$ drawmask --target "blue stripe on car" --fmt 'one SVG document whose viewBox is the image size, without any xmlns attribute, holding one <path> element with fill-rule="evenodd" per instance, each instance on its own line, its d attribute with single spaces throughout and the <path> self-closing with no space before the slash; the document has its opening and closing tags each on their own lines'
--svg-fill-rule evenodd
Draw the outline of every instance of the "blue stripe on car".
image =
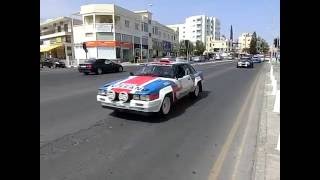
<svg viewBox="0 0 320 180">
<path fill-rule="evenodd" d="M 99 91 L 100 89 L 106 89 L 108 86 L 118 83 L 118 82 L 125 80 L 125 79 L 116 80 L 116 81 L 109 82 L 101 86 L 99 89 Z M 127 79 L 127 78 L 126 78 Z"/>
<path fill-rule="evenodd" d="M 134 94 L 138 94 L 143 95 L 159 93 L 160 90 L 168 86 L 172 86 L 176 84 L 172 81 L 168 80 L 163 80 L 159 79 L 159 80 L 154 81 L 150 83 L 145 86 L 144 87 L 142 91 L 138 91 Z"/>
</svg>

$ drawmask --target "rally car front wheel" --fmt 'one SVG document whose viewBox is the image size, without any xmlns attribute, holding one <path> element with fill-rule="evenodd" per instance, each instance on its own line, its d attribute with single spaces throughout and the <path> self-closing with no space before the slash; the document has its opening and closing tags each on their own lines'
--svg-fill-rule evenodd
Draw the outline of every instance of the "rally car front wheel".
<svg viewBox="0 0 320 180">
<path fill-rule="evenodd" d="M 160 113 L 161 115 L 165 115 L 169 114 L 169 113 L 171 109 L 171 105 L 172 105 L 170 96 L 168 95 L 166 95 L 163 101 L 160 109 Z"/>
<path fill-rule="evenodd" d="M 202 89 L 201 84 L 201 82 L 199 82 L 192 93 L 191 91 L 191 94 L 190 94 L 192 98 L 196 98 L 199 97 L 199 93 L 200 93 Z"/>
</svg>

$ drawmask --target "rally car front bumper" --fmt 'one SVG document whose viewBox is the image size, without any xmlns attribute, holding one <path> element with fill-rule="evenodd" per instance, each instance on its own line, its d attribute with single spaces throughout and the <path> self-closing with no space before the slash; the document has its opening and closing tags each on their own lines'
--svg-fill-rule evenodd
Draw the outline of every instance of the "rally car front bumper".
<svg viewBox="0 0 320 180">
<path fill-rule="evenodd" d="M 162 103 L 162 99 L 156 99 L 151 101 L 147 101 L 135 100 L 133 99 L 128 102 L 116 101 L 112 101 L 105 96 L 101 95 L 97 95 L 97 101 L 101 103 L 102 107 L 110 109 L 118 109 L 134 111 L 149 113 L 150 112 L 157 112 L 160 110 Z"/>
</svg>

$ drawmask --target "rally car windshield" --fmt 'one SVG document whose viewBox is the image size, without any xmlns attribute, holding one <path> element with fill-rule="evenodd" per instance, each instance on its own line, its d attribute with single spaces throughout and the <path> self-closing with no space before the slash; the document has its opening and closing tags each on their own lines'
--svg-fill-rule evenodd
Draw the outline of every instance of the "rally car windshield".
<svg viewBox="0 0 320 180">
<path fill-rule="evenodd" d="M 174 74 L 172 66 L 168 66 L 152 65 L 148 65 L 143 67 L 134 74 L 137 76 L 155 76 L 160 77 L 173 78 L 174 76 Z"/>
</svg>

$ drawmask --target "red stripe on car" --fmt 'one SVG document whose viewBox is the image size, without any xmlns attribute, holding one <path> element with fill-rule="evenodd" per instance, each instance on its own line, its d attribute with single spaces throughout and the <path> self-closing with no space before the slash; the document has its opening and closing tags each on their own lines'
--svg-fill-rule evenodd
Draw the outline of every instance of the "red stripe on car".
<svg viewBox="0 0 320 180">
<path fill-rule="evenodd" d="M 128 93 L 132 90 L 129 89 L 119 88 L 112 88 L 113 91 L 117 93 L 124 92 Z"/>
<path fill-rule="evenodd" d="M 138 86 L 143 84 L 156 78 L 158 77 L 146 76 L 138 76 L 136 77 L 135 77 L 124 82 L 123 83 L 133 84 L 138 85 Z"/>
</svg>

